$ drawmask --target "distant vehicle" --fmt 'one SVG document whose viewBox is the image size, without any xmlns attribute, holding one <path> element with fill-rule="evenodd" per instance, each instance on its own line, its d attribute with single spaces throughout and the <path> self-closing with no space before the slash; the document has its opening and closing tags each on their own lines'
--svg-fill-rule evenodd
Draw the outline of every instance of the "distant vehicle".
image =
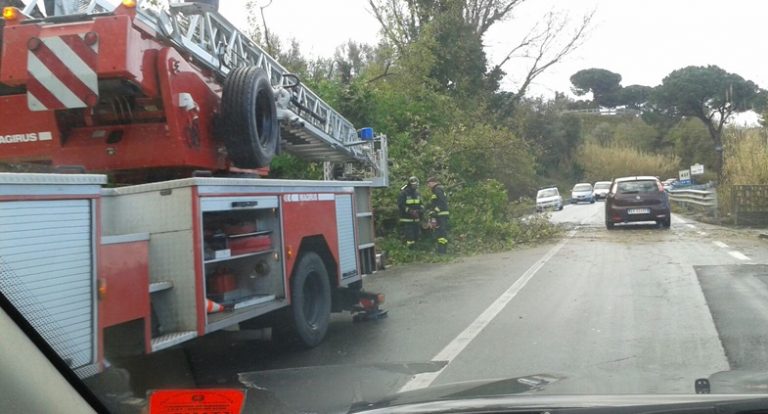
<svg viewBox="0 0 768 414">
<path fill-rule="evenodd" d="M 669 191 L 673 189 L 677 183 L 677 179 L 675 178 L 670 178 L 662 182 L 663 188 L 667 191 Z"/>
<path fill-rule="evenodd" d="M 593 191 L 595 199 L 605 199 L 610 189 L 611 185 L 611 181 L 599 181 L 594 183 Z"/>
<path fill-rule="evenodd" d="M 639 176 L 614 179 L 605 204 L 605 221 L 607 229 L 613 229 L 615 224 L 634 222 L 653 221 L 665 228 L 669 228 L 671 224 L 670 208 L 667 195 L 662 184 L 657 178 L 648 176 Z"/>
<path fill-rule="evenodd" d="M 571 192 L 571 203 L 576 204 L 580 202 L 585 202 L 594 203 L 595 199 L 592 186 L 590 183 L 577 183 L 573 188 Z"/>
<path fill-rule="evenodd" d="M 563 201 L 561 195 L 556 187 L 546 187 L 541 189 L 537 192 L 536 201 L 536 211 L 541 212 L 547 209 L 563 210 Z"/>
</svg>

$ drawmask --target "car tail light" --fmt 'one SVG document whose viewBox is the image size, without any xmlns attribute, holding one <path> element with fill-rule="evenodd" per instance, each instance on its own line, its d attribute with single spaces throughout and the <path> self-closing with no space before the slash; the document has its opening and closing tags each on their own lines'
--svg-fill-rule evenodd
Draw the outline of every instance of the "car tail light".
<svg viewBox="0 0 768 414">
<path fill-rule="evenodd" d="M 658 181 L 657 182 L 657 186 L 660 192 L 664 192 L 664 188 L 662 183 Z"/>
</svg>

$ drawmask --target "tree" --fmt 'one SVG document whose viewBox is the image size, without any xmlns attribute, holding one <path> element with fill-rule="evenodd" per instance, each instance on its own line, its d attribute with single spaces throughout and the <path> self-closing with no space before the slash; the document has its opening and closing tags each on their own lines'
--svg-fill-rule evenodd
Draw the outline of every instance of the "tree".
<svg viewBox="0 0 768 414">
<path fill-rule="evenodd" d="M 537 24 L 517 45 L 512 47 L 510 51 L 502 60 L 489 71 L 489 77 L 500 79 L 505 74 L 501 68 L 512 59 L 523 60 L 531 63 L 521 63 L 517 66 L 525 68 L 524 74 L 516 87 L 516 91 L 509 94 L 508 105 L 515 106 L 521 101 L 533 81 L 551 67 L 560 62 L 567 56 L 580 47 L 587 37 L 594 11 L 582 17 L 581 21 L 573 26 L 568 16 L 554 12 L 550 12 L 542 18 L 543 24 Z"/>
<path fill-rule="evenodd" d="M 658 139 L 659 135 L 656 129 L 637 117 L 630 117 L 617 125 L 614 130 L 614 137 L 613 142 L 618 145 L 628 147 L 633 147 L 643 151 L 651 152 L 659 150 Z"/>
<path fill-rule="evenodd" d="M 737 74 L 730 73 L 714 65 L 708 66 L 691 66 L 676 70 L 663 79 L 662 84 L 655 89 L 651 99 L 656 108 L 672 118 L 679 119 L 685 116 L 697 118 L 706 126 L 716 154 L 715 168 L 718 174 L 722 174 L 722 137 L 723 127 L 733 113 L 753 109 L 756 104 L 761 106 L 761 91 L 754 82 L 746 80 Z"/>
<path fill-rule="evenodd" d="M 593 100 L 600 106 L 607 107 L 615 107 L 621 104 L 621 94 L 622 88 L 620 84 L 622 78 L 620 74 L 609 71 L 605 69 L 595 68 L 591 68 L 578 71 L 570 77 L 573 93 L 580 97 L 591 92 L 593 96 Z"/>
<path fill-rule="evenodd" d="M 681 160 L 681 166 L 689 166 L 695 163 L 700 163 L 705 165 L 707 170 L 715 165 L 716 161 L 715 153 L 711 149 L 711 145 L 708 145 L 709 139 L 709 135 L 707 127 L 698 119 L 694 118 L 690 118 L 682 120 L 669 131 L 666 138 L 674 145 L 674 152 Z"/>
<path fill-rule="evenodd" d="M 448 89 L 496 91 L 502 78 L 506 75 L 504 67 L 513 60 L 516 68 L 522 68 L 517 73 L 515 90 L 504 95 L 504 104 L 511 107 L 519 103 L 534 80 L 543 73 L 578 48 L 586 37 L 593 13 L 586 15 L 575 26 L 566 14 L 551 12 L 546 15 L 519 41 L 514 41 L 507 54 L 496 64 L 488 67 L 482 43 L 483 36 L 492 26 L 508 17 L 523 0 L 368 0 L 373 13 L 381 25 L 384 36 L 392 44 L 399 54 L 406 54 L 408 48 L 429 33 L 434 39 L 433 53 L 437 59 L 434 73 L 438 82 Z"/>
<path fill-rule="evenodd" d="M 526 99 L 521 103 L 516 115 L 520 120 L 516 128 L 520 134 L 534 151 L 536 155 L 538 174 L 549 176 L 556 170 L 566 170 L 575 152 L 582 140 L 582 127 L 581 118 L 575 114 L 563 113 L 559 106 L 564 106 L 564 102 L 559 104 L 551 101 L 546 102 L 540 99 Z"/>
<path fill-rule="evenodd" d="M 649 86 L 641 85 L 630 85 L 626 87 L 623 87 L 620 93 L 620 102 L 621 104 L 633 109 L 642 109 L 650 98 L 653 88 Z"/>
<path fill-rule="evenodd" d="M 426 26 L 447 11 L 456 11 L 464 24 L 478 38 L 482 38 L 487 31 L 494 24 L 505 19 L 523 0 L 374 0 L 368 0 L 369 4 L 374 15 L 382 27 L 383 33 L 388 40 L 401 52 L 410 44 L 417 40 Z"/>
<path fill-rule="evenodd" d="M 614 135 L 614 128 L 609 124 L 605 122 L 600 122 L 588 135 L 593 138 L 597 143 L 603 146 L 606 146 L 613 143 Z"/>
</svg>

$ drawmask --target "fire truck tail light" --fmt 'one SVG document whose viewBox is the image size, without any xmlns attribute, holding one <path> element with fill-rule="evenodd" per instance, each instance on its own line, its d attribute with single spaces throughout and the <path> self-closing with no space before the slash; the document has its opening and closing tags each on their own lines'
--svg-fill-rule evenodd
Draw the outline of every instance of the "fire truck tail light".
<svg viewBox="0 0 768 414">
<path fill-rule="evenodd" d="M 121 2 L 124 7 L 133 8 L 135 8 L 137 4 L 136 0 L 122 0 L 122 2 Z"/>
<path fill-rule="evenodd" d="M 98 34 L 95 32 L 87 32 L 84 37 L 84 41 L 87 45 L 91 46 L 97 43 L 98 41 Z"/>
<path fill-rule="evenodd" d="M 107 290 L 107 283 L 106 279 L 100 278 L 99 278 L 97 283 L 98 289 L 98 298 L 99 300 L 103 300 L 106 296 Z"/>
<path fill-rule="evenodd" d="M 16 20 L 19 18 L 19 14 L 20 14 L 18 9 L 14 7 L 4 7 L 2 12 L 4 21 L 5 20 L 10 20 L 8 21 Z"/>
<path fill-rule="evenodd" d="M 38 49 L 41 45 L 41 43 L 42 43 L 40 39 L 36 37 L 31 37 L 27 42 L 27 46 L 30 51 L 34 51 Z"/>
</svg>

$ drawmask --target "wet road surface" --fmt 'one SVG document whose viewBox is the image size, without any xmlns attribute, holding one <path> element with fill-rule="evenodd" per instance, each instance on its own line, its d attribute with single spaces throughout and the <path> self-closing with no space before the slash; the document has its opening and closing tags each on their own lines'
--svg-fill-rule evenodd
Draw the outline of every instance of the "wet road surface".
<svg viewBox="0 0 768 414">
<path fill-rule="evenodd" d="M 609 232 L 604 225 L 602 202 L 568 206 L 562 211 L 551 213 L 551 220 L 568 228 L 560 240 L 507 252 L 460 259 L 453 263 L 394 267 L 365 278 L 366 290 L 386 292 L 390 318 L 376 322 L 352 323 L 350 315 L 334 315 L 326 340 L 314 350 L 288 351 L 243 332 L 223 332 L 200 339 L 186 350 L 196 386 L 237 385 L 237 372 L 326 365 L 439 360 L 448 362 L 441 371 L 402 379 L 394 391 L 470 380 L 512 377 L 544 373 L 564 378 L 546 390 L 553 393 L 692 393 L 694 380 L 720 371 L 754 366 L 768 368 L 768 271 L 768 242 L 758 239 L 754 232 L 717 227 L 674 215 L 669 231 L 652 224 L 628 225 Z"/>
</svg>

